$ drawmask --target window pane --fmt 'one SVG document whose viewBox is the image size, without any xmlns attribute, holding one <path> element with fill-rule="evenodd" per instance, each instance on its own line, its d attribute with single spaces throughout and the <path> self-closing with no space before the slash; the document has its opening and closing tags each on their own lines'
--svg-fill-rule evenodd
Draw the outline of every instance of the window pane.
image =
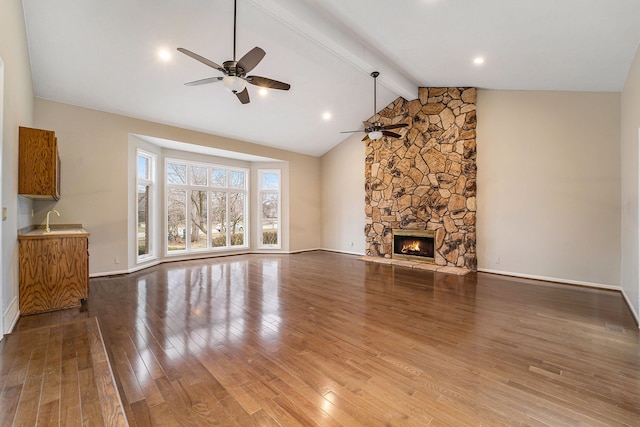
<svg viewBox="0 0 640 427">
<path fill-rule="evenodd" d="M 226 170 L 216 169 L 211 169 L 210 178 L 211 186 L 216 187 L 226 187 L 226 175 L 227 171 Z"/>
<path fill-rule="evenodd" d="M 150 180 L 150 160 L 149 158 L 145 156 L 139 155 L 137 159 L 138 163 L 137 170 L 138 168 L 138 179 Z"/>
<path fill-rule="evenodd" d="M 196 249 L 200 249 L 207 248 L 207 197 L 207 191 L 191 191 L 191 231 L 190 236 L 191 248 Z M 206 179 L 206 168 L 205 170 L 205 181 Z"/>
<path fill-rule="evenodd" d="M 260 185 L 262 190 L 279 190 L 279 174 L 275 173 L 263 173 L 261 177 L 261 181 Z"/>
<path fill-rule="evenodd" d="M 211 226 L 212 227 L 211 234 L 211 243 L 212 247 L 223 247 L 227 245 L 226 240 L 226 208 L 227 198 L 225 192 L 210 192 L 210 204 Z"/>
<path fill-rule="evenodd" d="M 186 184 L 186 165 L 182 164 L 169 163 L 167 166 L 167 182 L 170 184 Z"/>
<path fill-rule="evenodd" d="M 207 167 L 191 166 L 191 185 L 202 185 L 207 186 Z"/>
<path fill-rule="evenodd" d="M 244 189 L 245 187 L 245 172 L 239 171 L 229 171 L 230 183 L 229 187 L 234 188 L 239 188 Z"/>
<path fill-rule="evenodd" d="M 278 245 L 278 220 L 279 216 L 278 211 L 278 201 L 279 195 L 272 193 L 263 193 L 261 198 L 262 208 L 262 243 L 265 245 Z"/>
<path fill-rule="evenodd" d="M 137 237 L 138 255 L 140 256 L 149 254 L 149 200 L 150 186 L 146 185 L 137 185 L 137 198 L 138 202 L 137 207 L 138 211 L 137 220 Z"/>
<path fill-rule="evenodd" d="M 186 248 L 186 243 L 185 239 L 186 235 L 186 191 L 182 189 L 169 189 L 168 192 L 168 238 L 167 245 L 168 251 L 185 250 Z"/>
<path fill-rule="evenodd" d="M 239 246 L 244 245 L 244 219 L 245 197 L 245 193 L 230 193 L 229 208 L 229 223 L 228 225 L 230 230 L 231 246 Z"/>
</svg>

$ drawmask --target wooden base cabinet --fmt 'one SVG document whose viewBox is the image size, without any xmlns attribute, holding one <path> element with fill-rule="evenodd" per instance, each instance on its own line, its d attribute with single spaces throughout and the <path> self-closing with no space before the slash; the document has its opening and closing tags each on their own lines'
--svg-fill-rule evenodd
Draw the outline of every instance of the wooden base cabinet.
<svg viewBox="0 0 640 427">
<path fill-rule="evenodd" d="M 88 233 L 83 236 L 64 237 L 54 236 L 19 236 L 19 303 L 21 315 L 79 306 L 82 300 L 88 298 L 89 270 L 88 239 Z"/>
</svg>

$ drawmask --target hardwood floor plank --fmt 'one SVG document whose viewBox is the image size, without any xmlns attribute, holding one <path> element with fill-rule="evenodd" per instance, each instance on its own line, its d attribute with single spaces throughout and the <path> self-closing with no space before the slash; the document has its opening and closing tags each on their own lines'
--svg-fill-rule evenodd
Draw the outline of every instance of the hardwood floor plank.
<svg viewBox="0 0 640 427">
<path fill-rule="evenodd" d="M 173 415 L 167 403 L 163 401 L 163 403 L 149 407 L 149 411 L 151 416 L 151 425 L 155 426 L 159 426 L 178 427 L 182 425 Z"/>
<path fill-rule="evenodd" d="M 95 322 L 89 322 L 84 324 L 87 330 L 87 337 L 90 350 L 94 375 L 94 379 L 97 384 L 97 392 L 103 419 L 107 425 L 114 426 L 123 426 L 127 424 L 120 397 L 118 393 L 111 368 L 108 362 L 106 351 L 101 336 L 99 325 Z"/>
<path fill-rule="evenodd" d="M 25 345 L 32 345 L 33 350 L 31 352 L 27 369 L 24 379 L 24 383 L 18 406 L 15 413 L 14 424 L 27 426 L 36 424 L 43 380 L 45 367 L 49 330 L 42 330 L 34 335 L 30 343 L 24 342 Z M 44 342 L 46 345 L 34 345 L 40 341 Z"/>
<path fill-rule="evenodd" d="M 0 419 L 11 424 L 14 415 L 24 416 L 20 408 L 33 408 L 35 403 L 21 399 L 33 395 L 34 383 L 39 374 L 42 384 L 55 383 L 55 374 L 42 366 L 59 357 L 61 361 L 60 418 L 65 426 L 86 416 L 102 419 L 100 394 L 71 392 L 91 385 L 102 376 L 93 369 L 91 347 L 96 341 L 76 326 L 64 329 L 60 344 L 52 333 L 46 353 L 28 352 L 28 342 L 44 332 L 35 329 L 81 318 L 96 318 L 129 425 L 322 426 L 476 426 L 640 426 L 640 332 L 620 293 L 481 273 L 458 276 L 360 261 L 354 256 L 319 251 L 291 255 L 243 255 L 164 264 L 127 275 L 91 279 L 91 296 L 84 307 L 22 318 L 15 330 L 33 335 L 8 338 L 22 343 L 15 350 L 0 346 Z M 55 390 L 48 391 L 35 407 L 45 421 L 54 412 Z"/>
<path fill-rule="evenodd" d="M 145 399 L 145 395 L 130 364 L 125 351 L 119 346 L 112 346 L 111 351 L 113 362 L 124 391 L 124 395 L 129 403 L 129 404 L 133 404 L 140 400 Z"/>
<path fill-rule="evenodd" d="M 74 354 L 73 358 L 68 354 L 63 356 L 61 374 L 61 400 L 60 425 L 82 425 L 82 420 L 81 407 L 79 389 L 78 364 Z"/>
<path fill-rule="evenodd" d="M 172 418 L 182 425 L 193 426 L 197 426 L 198 424 L 197 420 L 191 416 L 190 406 L 191 402 L 183 400 L 184 396 L 180 389 L 179 384 L 175 381 L 171 381 L 167 378 L 161 378 L 155 381 L 166 402 L 168 402 L 167 408 L 172 413 Z"/>
<path fill-rule="evenodd" d="M 61 395 L 62 353 L 62 327 L 53 327 L 51 331 L 48 341 L 44 375 L 42 385 L 40 401 L 38 411 L 38 417 L 37 424 L 44 426 L 56 425 L 59 421 L 60 416 L 59 412 Z"/>
<path fill-rule="evenodd" d="M 127 418 L 129 418 L 129 422 L 130 426 L 137 426 L 142 427 L 153 426 L 152 422 L 150 410 L 150 406 L 146 401 L 142 400 L 131 404 L 131 416 Z"/>
<path fill-rule="evenodd" d="M 239 385 L 243 382 L 242 377 L 235 378 L 233 373 L 239 373 L 239 367 L 228 363 L 224 366 L 225 361 L 223 357 L 213 359 L 207 355 L 202 355 L 197 358 L 202 364 L 211 374 L 240 405 L 249 415 L 261 409 L 260 405 Z M 231 368 L 231 371 L 227 372 L 226 368 Z"/>
</svg>

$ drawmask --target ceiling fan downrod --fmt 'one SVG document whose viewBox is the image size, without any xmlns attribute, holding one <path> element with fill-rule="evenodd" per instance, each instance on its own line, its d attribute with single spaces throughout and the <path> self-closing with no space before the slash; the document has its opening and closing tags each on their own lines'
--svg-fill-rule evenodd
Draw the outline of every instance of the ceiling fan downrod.
<svg viewBox="0 0 640 427">
<path fill-rule="evenodd" d="M 373 77 L 374 81 L 374 112 L 373 117 L 374 123 L 377 123 L 376 116 L 377 118 L 377 77 L 381 74 L 377 71 L 373 71 L 370 75 Z"/>
<path fill-rule="evenodd" d="M 233 41 L 233 61 L 236 62 L 236 34 L 237 14 L 237 0 L 234 0 L 234 20 Z"/>
</svg>

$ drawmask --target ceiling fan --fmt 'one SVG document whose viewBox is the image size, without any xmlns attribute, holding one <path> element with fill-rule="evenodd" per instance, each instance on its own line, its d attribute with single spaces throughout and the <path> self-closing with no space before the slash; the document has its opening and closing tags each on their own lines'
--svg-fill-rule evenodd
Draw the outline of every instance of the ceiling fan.
<svg viewBox="0 0 640 427">
<path fill-rule="evenodd" d="M 367 134 L 362 141 L 369 139 L 373 140 L 377 140 L 385 136 L 396 138 L 400 138 L 402 136 L 389 130 L 407 127 L 409 125 L 405 123 L 400 123 L 389 125 L 383 125 L 378 121 L 376 119 L 377 115 L 376 96 L 377 77 L 378 77 L 380 73 L 375 71 L 370 74 L 374 80 L 374 108 L 373 123 L 364 121 L 364 130 L 346 131 L 340 133 L 346 133 L 365 132 Z"/>
<path fill-rule="evenodd" d="M 234 0 L 234 26 L 233 49 L 233 60 L 225 61 L 222 66 L 189 50 L 179 47 L 178 51 L 202 63 L 223 73 L 225 77 L 212 77 L 185 83 L 186 86 L 195 86 L 222 81 L 223 86 L 230 91 L 235 94 L 242 104 L 246 104 L 250 102 L 249 94 L 246 87 L 246 83 L 265 88 L 284 90 L 289 90 L 291 85 L 264 77 L 258 76 L 247 76 L 247 73 L 256 67 L 266 54 L 264 50 L 259 47 L 255 47 L 248 52 L 243 57 L 236 61 L 236 31 L 237 1 Z"/>
</svg>

